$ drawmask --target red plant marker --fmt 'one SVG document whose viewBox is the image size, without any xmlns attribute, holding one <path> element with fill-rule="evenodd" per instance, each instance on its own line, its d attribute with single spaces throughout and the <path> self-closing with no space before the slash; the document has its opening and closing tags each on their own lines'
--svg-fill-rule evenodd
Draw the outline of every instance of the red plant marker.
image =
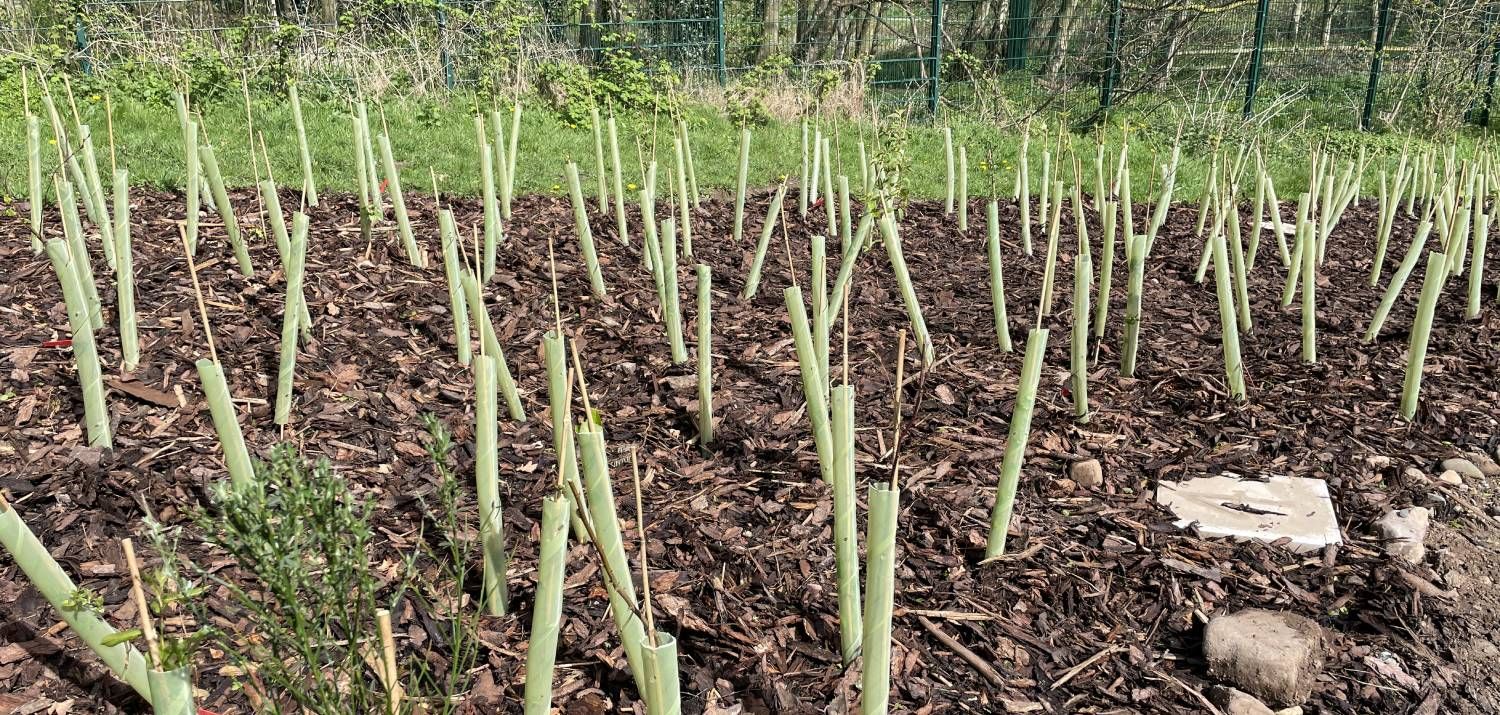
<svg viewBox="0 0 1500 715">
<path fill-rule="evenodd" d="M 59 339 L 46 341 L 41 344 L 41 347 L 46 348 L 70 348 L 72 344 L 72 339 Z"/>
</svg>

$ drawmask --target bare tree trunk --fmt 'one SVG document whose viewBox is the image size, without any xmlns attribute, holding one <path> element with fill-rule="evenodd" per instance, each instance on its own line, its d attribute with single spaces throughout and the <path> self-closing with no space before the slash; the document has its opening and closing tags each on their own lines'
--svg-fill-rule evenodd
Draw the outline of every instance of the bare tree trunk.
<svg viewBox="0 0 1500 715">
<path fill-rule="evenodd" d="M 757 63 L 766 61 L 778 52 L 780 41 L 782 0 L 765 0 L 765 7 L 760 48 L 756 56 Z"/>
<path fill-rule="evenodd" d="M 867 58 L 872 51 L 875 31 L 882 8 L 881 0 L 876 0 L 867 8 L 867 13 L 861 21 L 855 54 L 858 58 Z"/>
<path fill-rule="evenodd" d="M 1323 4 L 1322 19 L 1321 47 L 1327 48 L 1331 43 L 1331 38 L 1333 19 L 1334 14 L 1331 0 L 1324 0 Z"/>
<path fill-rule="evenodd" d="M 1296 0 L 1293 10 L 1291 30 L 1293 39 L 1300 39 L 1301 28 L 1305 7 L 1305 0 Z"/>
<path fill-rule="evenodd" d="M 331 25 L 337 23 L 337 0 L 320 0 L 320 10 L 321 20 L 324 24 Z"/>
<path fill-rule="evenodd" d="M 1054 39 L 1049 59 L 1045 69 L 1045 75 L 1050 82 L 1055 84 L 1061 71 L 1071 44 L 1072 35 L 1077 27 L 1076 16 L 1081 0 L 1067 0 L 1054 21 L 1054 27 L 1053 31 Z"/>
</svg>

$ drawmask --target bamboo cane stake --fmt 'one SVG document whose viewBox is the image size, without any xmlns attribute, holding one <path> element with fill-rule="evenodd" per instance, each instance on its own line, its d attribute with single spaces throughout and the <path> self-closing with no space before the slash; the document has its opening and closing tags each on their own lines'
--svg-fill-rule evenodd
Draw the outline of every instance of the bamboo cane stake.
<svg viewBox="0 0 1500 715">
<path fill-rule="evenodd" d="M 401 715 L 404 690 L 400 683 L 390 611 L 383 608 L 376 611 L 375 616 L 380 643 L 379 676 L 386 690 L 388 715 Z"/>
</svg>

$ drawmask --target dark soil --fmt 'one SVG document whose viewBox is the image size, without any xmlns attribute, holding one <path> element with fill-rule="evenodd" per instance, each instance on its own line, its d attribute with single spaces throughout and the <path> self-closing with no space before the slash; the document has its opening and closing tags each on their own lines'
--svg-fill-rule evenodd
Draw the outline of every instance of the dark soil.
<svg viewBox="0 0 1500 715">
<path fill-rule="evenodd" d="M 1318 365 L 1301 363 L 1299 309 L 1278 307 L 1284 273 L 1268 231 L 1250 281 L 1255 327 L 1243 339 L 1249 402 L 1227 398 L 1213 284 L 1192 284 L 1199 249 L 1190 209 L 1174 212 L 1148 263 L 1138 375 L 1125 380 L 1117 370 L 1126 278 L 1123 252 L 1116 258 L 1110 324 L 1091 378 L 1092 420 L 1075 425 L 1067 385 L 1073 229 L 1066 220 L 1050 344 L 1007 559 L 980 564 L 1021 358 L 995 347 L 979 204 L 967 235 L 934 204 L 912 205 L 902 223 L 905 251 L 937 349 L 937 364 L 922 377 L 908 358 L 892 704 L 909 712 L 1206 713 L 1200 639 L 1206 618 L 1250 606 L 1296 611 L 1325 625 L 1333 645 L 1307 713 L 1494 712 L 1500 703 L 1493 636 L 1500 600 L 1493 578 L 1497 535 L 1483 483 L 1453 489 L 1405 472 L 1469 450 L 1495 451 L 1499 319 L 1493 258 L 1480 319 L 1466 322 L 1456 282 L 1438 308 L 1417 421 L 1406 424 L 1397 412 L 1419 270 L 1374 345 L 1359 342 L 1380 292 L 1367 284 L 1374 234 L 1374 202 L 1352 207 L 1332 237 L 1319 281 Z M 580 343 L 594 406 L 603 411 L 618 485 L 633 445 L 657 477 L 644 487 L 659 624 L 679 636 L 685 713 L 843 712 L 857 700 L 857 670 L 840 667 L 829 492 L 818 476 L 782 294 L 792 277 L 807 287 L 808 238 L 823 216 L 786 214 L 788 230 L 774 240 L 757 297 L 738 299 L 769 193 L 751 199 L 745 244 L 731 242 L 731 201 L 711 197 L 694 219 L 694 259 L 682 262 L 684 317 L 692 325 L 692 261 L 712 265 L 717 442 L 708 454 L 696 448 L 694 367 L 673 366 L 638 240 L 621 246 L 607 217 L 593 217 L 609 297 L 590 297 L 566 202 L 550 195 L 520 198 L 487 300 L 531 419 L 501 424 L 502 493 L 510 536 L 512 616 L 484 619 L 475 711 L 519 712 L 540 500 L 554 473 L 539 341 L 552 320 L 546 241 L 555 238 L 565 330 Z M 183 211 L 177 196 L 139 191 L 133 215 L 143 363 L 133 375 L 120 374 L 116 331 L 100 333 L 116 441 L 110 453 L 84 447 L 81 400 L 69 350 L 46 346 L 68 334 L 60 291 L 47 261 L 29 252 L 24 208 L 0 224 L 0 486 L 67 571 L 102 595 L 117 625 L 133 619 L 118 539 L 142 533 L 142 517 L 186 524 L 226 473 L 192 363 L 207 353 L 175 224 Z M 284 434 L 271 423 L 283 290 L 272 242 L 250 228 L 255 278 L 239 277 L 220 227 L 207 226 L 198 269 L 246 439 L 258 453 L 285 439 L 331 461 L 357 491 L 376 501 L 377 564 L 408 554 L 437 481 L 419 416 L 431 412 L 454 429 L 460 475 L 472 474 L 471 375 L 456 362 L 431 197 L 412 196 L 410 210 L 434 268 L 409 268 L 388 225 L 366 246 L 347 197 L 314 210 L 307 277 L 315 337 L 299 358 L 293 425 Z M 1207 539 L 1178 531 L 1150 499 L 1159 480 L 1223 472 L 1327 478 L 1347 542 L 1320 555 Z M 73 711 L 142 711 L 142 703 L 100 668 L 5 557 L 0 566 L 0 689 L 0 713 L 46 700 L 71 702 Z M 907 322 L 883 251 L 863 255 L 851 299 L 848 367 L 857 391 L 860 483 L 888 478 L 896 332 Z M 555 703 L 569 714 L 626 708 L 635 696 L 607 609 L 594 553 L 573 548 Z M 1022 346 L 1040 294 L 1045 235 L 1030 258 L 1018 246 L 1016 207 L 1001 206 L 1012 337 Z M 1369 524 L 1389 507 L 1433 505 L 1438 526 L 1426 564 L 1405 568 L 1386 558 Z M 205 708 L 247 713 L 219 654 L 206 653 L 198 678 Z M 416 658 L 442 638 L 410 602 L 397 610 L 399 647 Z M 1087 457 L 1104 462 L 1105 486 L 1081 490 L 1065 479 L 1067 464 Z M 937 632 L 964 644 L 999 671 L 998 683 L 958 657 Z M 1403 256 L 1415 222 L 1399 217 L 1386 276 Z M 467 199 L 455 206 L 465 233 L 481 212 Z M 208 563 L 215 557 L 189 534 L 187 554 Z M 621 514 L 633 534 L 635 510 L 620 486 Z M 253 215 L 253 196 L 238 195 L 242 216 Z"/>
</svg>

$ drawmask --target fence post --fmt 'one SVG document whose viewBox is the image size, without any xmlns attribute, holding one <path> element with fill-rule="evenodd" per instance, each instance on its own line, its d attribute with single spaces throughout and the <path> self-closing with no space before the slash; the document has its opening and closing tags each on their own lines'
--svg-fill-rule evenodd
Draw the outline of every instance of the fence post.
<svg viewBox="0 0 1500 715">
<path fill-rule="evenodd" d="M 89 55 L 89 42 L 87 29 L 82 12 L 75 15 L 75 25 L 74 29 L 75 49 L 78 53 L 80 69 L 84 75 L 92 74 L 92 65 Z"/>
<path fill-rule="evenodd" d="M 1244 118 L 1252 117 L 1254 103 L 1260 81 L 1263 61 L 1264 43 L 1269 11 L 1269 0 L 1258 0 L 1254 29 L 1253 48 L 1247 77 L 1246 90 L 1242 113 Z"/>
<path fill-rule="evenodd" d="M 1011 70 L 1025 70 L 1030 18 L 1030 0 L 1010 0 L 1010 17 L 1008 23 L 1006 41 L 1007 68 Z"/>
<path fill-rule="evenodd" d="M 941 89 L 940 80 L 942 48 L 941 43 L 943 4 L 943 0 L 932 0 L 931 9 L 930 71 L 928 93 L 928 108 L 930 116 L 937 117 Z"/>
<path fill-rule="evenodd" d="M 443 0 L 437 0 L 436 4 L 438 39 L 440 47 L 440 62 L 442 66 L 446 89 L 453 90 L 456 84 L 455 69 L 448 46 L 447 23 L 447 16 Z"/>
<path fill-rule="evenodd" d="M 1369 131 L 1374 112 L 1374 108 L 1389 22 L 1391 0 L 1381 0 L 1379 8 L 1377 24 L 1377 34 L 1372 54 L 1371 65 L 1367 89 L 1360 124 L 1362 130 Z"/>
<path fill-rule="evenodd" d="M 716 64 L 719 84 L 723 86 L 727 84 L 726 49 L 726 43 L 724 9 L 724 0 L 716 0 L 715 28 L 716 32 Z"/>
<path fill-rule="evenodd" d="M 1123 10 L 1121 0 L 1111 0 L 1109 5 L 1107 59 L 1107 65 L 1102 78 L 1100 97 L 1101 112 L 1107 114 L 1112 107 L 1114 90 L 1119 79 L 1122 68 L 1119 55 L 1121 30 Z"/>
</svg>

